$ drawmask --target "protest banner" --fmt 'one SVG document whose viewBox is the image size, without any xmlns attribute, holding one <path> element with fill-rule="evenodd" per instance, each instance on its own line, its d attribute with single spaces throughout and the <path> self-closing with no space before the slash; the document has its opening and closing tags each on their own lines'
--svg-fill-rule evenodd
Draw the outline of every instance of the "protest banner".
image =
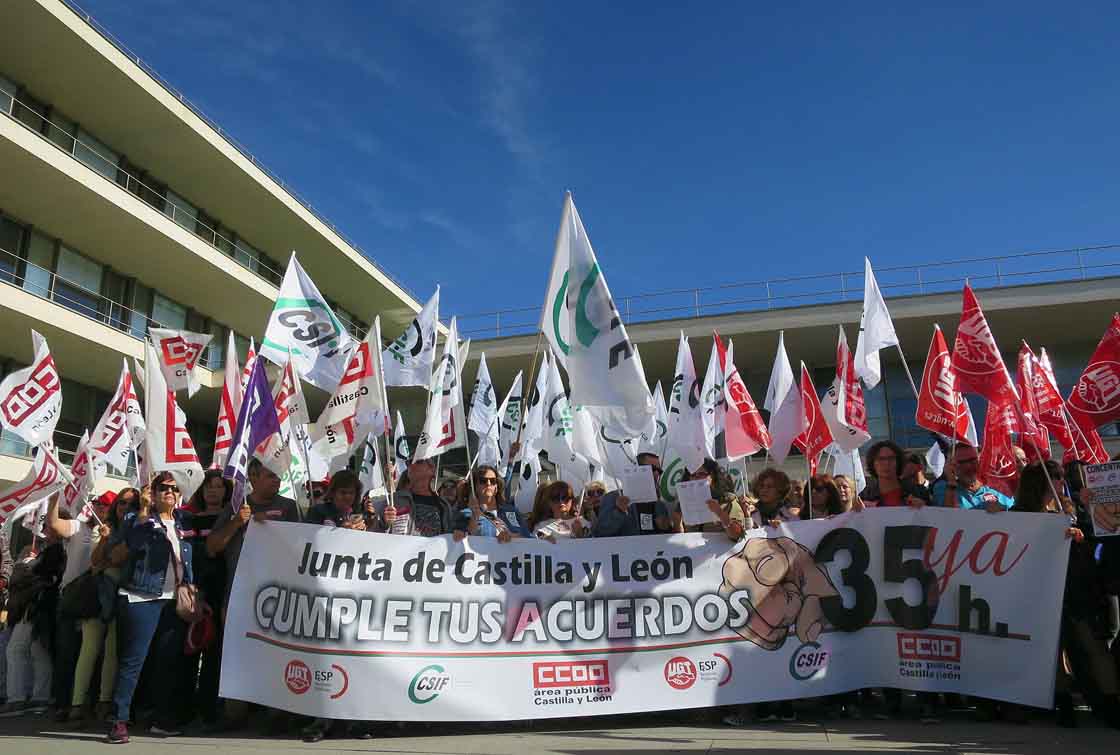
<svg viewBox="0 0 1120 755">
<path fill-rule="evenodd" d="M 486 721 L 642 712 L 828 695 L 871 686 L 961 693 L 1043 707 L 1052 705 L 1067 547 L 1064 517 L 1022 513 L 988 515 L 926 507 L 863 512 L 751 531 L 740 542 L 702 534 L 573 540 L 560 543 L 395 536 L 275 522 L 250 523 L 233 585 L 223 653 L 221 695 L 313 716 L 362 720 Z"/>
</svg>

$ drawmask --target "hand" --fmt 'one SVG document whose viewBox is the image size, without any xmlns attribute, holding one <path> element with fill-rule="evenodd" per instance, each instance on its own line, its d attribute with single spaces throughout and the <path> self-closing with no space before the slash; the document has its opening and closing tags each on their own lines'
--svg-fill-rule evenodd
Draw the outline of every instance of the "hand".
<svg viewBox="0 0 1120 755">
<path fill-rule="evenodd" d="M 722 509 L 718 501 L 712 499 L 708 499 L 706 503 L 708 508 L 715 516 L 720 517 L 723 513 Z"/>
<path fill-rule="evenodd" d="M 497 536 L 497 541 L 500 543 L 509 543 L 512 538 L 510 531 L 506 529 L 499 529 Z"/>
<path fill-rule="evenodd" d="M 731 540 L 736 541 L 743 537 L 745 530 L 743 526 L 739 521 L 731 520 L 724 528 L 725 532 Z"/>
<path fill-rule="evenodd" d="M 627 513 L 631 502 L 630 498 L 624 495 L 618 495 L 616 499 L 616 508 L 623 513 Z"/>
<path fill-rule="evenodd" d="M 387 529 L 391 528 L 397 516 L 397 512 L 392 503 L 389 503 L 384 510 L 382 515 Z"/>
<path fill-rule="evenodd" d="M 572 522 L 571 526 L 572 532 L 574 537 L 579 538 L 584 537 L 585 533 L 585 528 L 582 520 L 580 517 L 576 517 Z"/>
<path fill-rule="evenodd" d="M 919 497 L 911 495 L 907 499 L 907 505 L 912 508 L 917 509 L 925 506 L 925 501 Z"/>
<path fill-rule="evenodd" d="M 671 525 L 670 530 L 674 532 L 683 532 L 683 512 L 677 508 L 670 516 Z"/>
<path fill-rule="evenodd" d="M 510 444 L 509 453 L 509 459 L 512 460 L 516 458 L 521 448 L 521 443 L 515 440 Z"/>
<path fill-rule="evenodd" d="M 946 463 L 944 469 L 944 476 L 947 483 L 951 485 L 957 484 L 958 480 L 957 476 L 956 463 L 955 459 L 949 459 Z"/>
<path fill-rule="evenodd" d="M 100 539 L 105 539 L 109 537 L 110 533 L 110 528 L 105 524 L 101 524 L 98 528 L 98 534 Z"/>
<path fill-rule="evenodd" d="M 1080 492 L 1079 496 L 1081 504 L 1091 505 L 1093 501 L 1093 490 L 1087 487 L 1083 487 Z"/>
<path fill-rule="evenodd" d="M 342 528 L 358 531 L 366 531 L 366 525 L 364 519 L 360 518 L 353 518 L 345 521 Z"/>
<path fill-rule="evenodd" d="M 1005 511 L 1004 507 L 999 501 L 995 500 L 990 500 L 985 504 L 985 508 L 988 513 L 1000 513 Z"/>
<path fill-rule="evenodd" d="M 776 528 L 781 526 L 782 522 L 780 519 L 775 518 L 767 521 L 766 524 L 767 526 Z"/>
<path fill-rule="evenodd" d="M 467 535 L 466 531 L 455 529 L 452 534 L 454 542 L 458 543 L 465 539 Z"/>
<path fill-rule="evenodd" d="M 1084 533 L 1079 528 L 1071 527 L 1066 530 L 1066 538 L 1072 538 L 1075 543 L 1081 543 L 1084 539 Z"/>
<path fill-rule="evenodd" d="M 238 510 L 237 519 L 240 527 L 244 527 L 248 522 L 252 515 L 251 509 L 248 503 L 244 503 Z"/>
<path fill-rule="evenodd" d="M 150 508 L 152 502 L 151 493 L 151 489 L 150 484 L 142 487 L 140 491 L 140 497 L 139 510 L 146 510 Z"/>
</svg>

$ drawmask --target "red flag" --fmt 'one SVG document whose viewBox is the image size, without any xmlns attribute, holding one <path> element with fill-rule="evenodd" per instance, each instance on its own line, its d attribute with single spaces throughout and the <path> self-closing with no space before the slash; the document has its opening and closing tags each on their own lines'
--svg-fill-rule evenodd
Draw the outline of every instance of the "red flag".
<svg viewBox="0 0 1120 755">
<path fill-rule="evenodd" d="M 1089 362 L 1068 398 L 1069 408 L 1079 425 L 1097 427 L 1120 418 L 1120 314 L 1114 314 L 1112 319 Z"/>
<path fill-rule="evenodd" d="M 801 368 L 801 384 L 802 404 L 806 429 L 793 440 L 794 445 L 801 450 L 809 460 L 811 474 L 815 474 L 818 459 L 821 452 L 833 442 L 833 437 L 824 418 L 818 395 L 806 368 L 803 362 Z"/>
<path fill-rule="evenodd" d="M 917 425 L 934 432 L 968 442 L 968 414 L 966 402 L 959 390 L 958 378 L 952 364 L 952 359 L 943 334 L 936 324 L 929 348 L 920 387 L 915 421 Z"/>
<path fill-rule="evenodd" d="M 1016 408 L 1009 402 L 998 404 L 989 401 L 984 428 L 978 473 L 979 477 L 986 485 L 1010 496 L 1014 496 L 1017 486 L 1019 473 L 1011 442 L 1012 433 L 1017 431 L 1019 427 Z"/>
<path fill-rule="evenodd" d="M 725 435 L 726 451 L 729 458 L 736 458 L 752 454 L 762 448 L 770 448 L 772 441 L 768 430 L 752 398 L 733 361 L 733 344 L 725 349 L 717 332 L 713 334 L 718 353 L 719 361 L 724 377 L 724 389 L 727 406 Z"/>
<path fill-rule="evenodd" d="M 958 376 L 959 390 L 974 392 L 999 405 L 1017 399 L 1015 389 L 987 321 L 971 288 L 966 284 L 964 288 L 962 312 L 956 335 L 952 365 Z"/>
<path fill-rule="evenodd" d="M 1020 440 L 1030 461 L 1050 459 L 1049 433 L 1040 422 L 1040 411 L 1035 392 L 1035 356 L 1024 340 L 1021 346 L 1017 361 L 1017 388 L 1020 399 Z"/>
<path fill-rule="evenodd" d="M 1065 403 L 1060 394 L 1051 364 L 1045 349 L 1042 348 L 1038 357 L 1031 353 L 1032 365 L 1032 375 L 1035 399 L 1038 407 L 1038 421 L 1049 431 L 1055 434 L 1060 444 L 1067 450 L 1072 449 L 1075 444 L 1074 433 Z"/>
<path fill-rule="evenodd" d="M 1063 464 L 1073 460 L 1078 460 L 1092 464 L 1109 462 L 1109 456 L 1097 429 L 1087 422 L 1083 422 L 1077 417 L 1071 415 L 1069 422 L 1074 444 L 1063 454 Z"/>
</svg>

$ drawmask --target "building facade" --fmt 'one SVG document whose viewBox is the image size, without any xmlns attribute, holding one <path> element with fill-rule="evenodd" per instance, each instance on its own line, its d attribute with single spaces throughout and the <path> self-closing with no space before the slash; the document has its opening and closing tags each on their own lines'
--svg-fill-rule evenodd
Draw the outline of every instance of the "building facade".
<svg viewBox="0 0 1120 755">
<path fill-rule="evenodd" d="M 13 0 L 0 5 L 0 25 L 6 41 L 0 47 L 0 323 L 0 376 L 27 365 L 31 358 L 31 329 L 47 338 L 63 382 L 63 406 L 55 440 L 66 463 L 84 429 L 94 427 L 116 385 L 122 359 L 143 358 L 142 340 L 149 326 L 187 329 L 214 335 L 198 369 L 203 390 L 190 400 L 180 395 L 203 464 L 209 461 L 228 334 L 232 332 L 242 363 L 251 339 L 261 337 L 293 249 L 348 329 L 360 339 L 376 314 L 388 334 L 401 331 L 421 307 L 412 295 L 315 212 L 244 149 L 89 18 L 59 0 Z M 20 479 L 28 469 L 30 448 L 7 431 L 0 438 L 0 481 Z M 120 486 L 120 481 L 108 479 L 104 487 Z"/>
</svg>

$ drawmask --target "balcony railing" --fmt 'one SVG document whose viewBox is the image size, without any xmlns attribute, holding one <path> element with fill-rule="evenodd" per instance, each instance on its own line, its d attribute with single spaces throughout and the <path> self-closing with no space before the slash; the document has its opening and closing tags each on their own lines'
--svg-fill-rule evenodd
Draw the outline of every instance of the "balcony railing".
<svg viewBox="0 0 1120 755">
<path fill-rule="evenodd" d="M 90 27 L 148 74 L 151 78 L 203 121 L 245 158 L 265 174 L 303 207 L 353 249 L 357 251 L 391 281 L 415 300 L 416 296 L 408 287 L 380 264 L 373 255 L 367 252 L 338 228 L 307 200 L 258 159 L 252 152 L 223 129 L 197 105 L 191 101 L 92 16 L 73 0 L 62 1 Z"/>
<path fill-rule="evenodd" d="M 25 458 L 33 458 L 33 447 L 21 438 L 7 430 L 3 430 L 0 434 L 0 455 L 4 455 Z M 55 451 L 61 462 L 68 466 L 72 464 L 75 453 L 81 437 L 75 434 L 56 429 L 53 438 L 55 445 Z M 125 474 L 132 475 L 135 471 L 135 461 L 131 454 Z M 116 475 L 116 471 L 111 469 L 107 472 L 112 476 Z"/>
<path fill-rule="evenodd" d="M 1120 275 L 1120 244 L 1103 245 L 954 260 L 918 265 L 875 267 L 876 278 L 885 297 L 955 292 L 967 281 L 978 290 L 1038 283 L 1082 280 Z M 617 296 L 615 301 L 622 319 L 626 324 L 678 318 L 696 318 L 713 315 L 741 313 L 787 307 L 863 300 L 863 270 L 772 279 Z M 492 338 L 536 333 L 541 310 L 540 305 L 458 316 L 461 335 L 476 338 Z M 545 281 L 542 267 L 542 294 Z"/>
</svg>

